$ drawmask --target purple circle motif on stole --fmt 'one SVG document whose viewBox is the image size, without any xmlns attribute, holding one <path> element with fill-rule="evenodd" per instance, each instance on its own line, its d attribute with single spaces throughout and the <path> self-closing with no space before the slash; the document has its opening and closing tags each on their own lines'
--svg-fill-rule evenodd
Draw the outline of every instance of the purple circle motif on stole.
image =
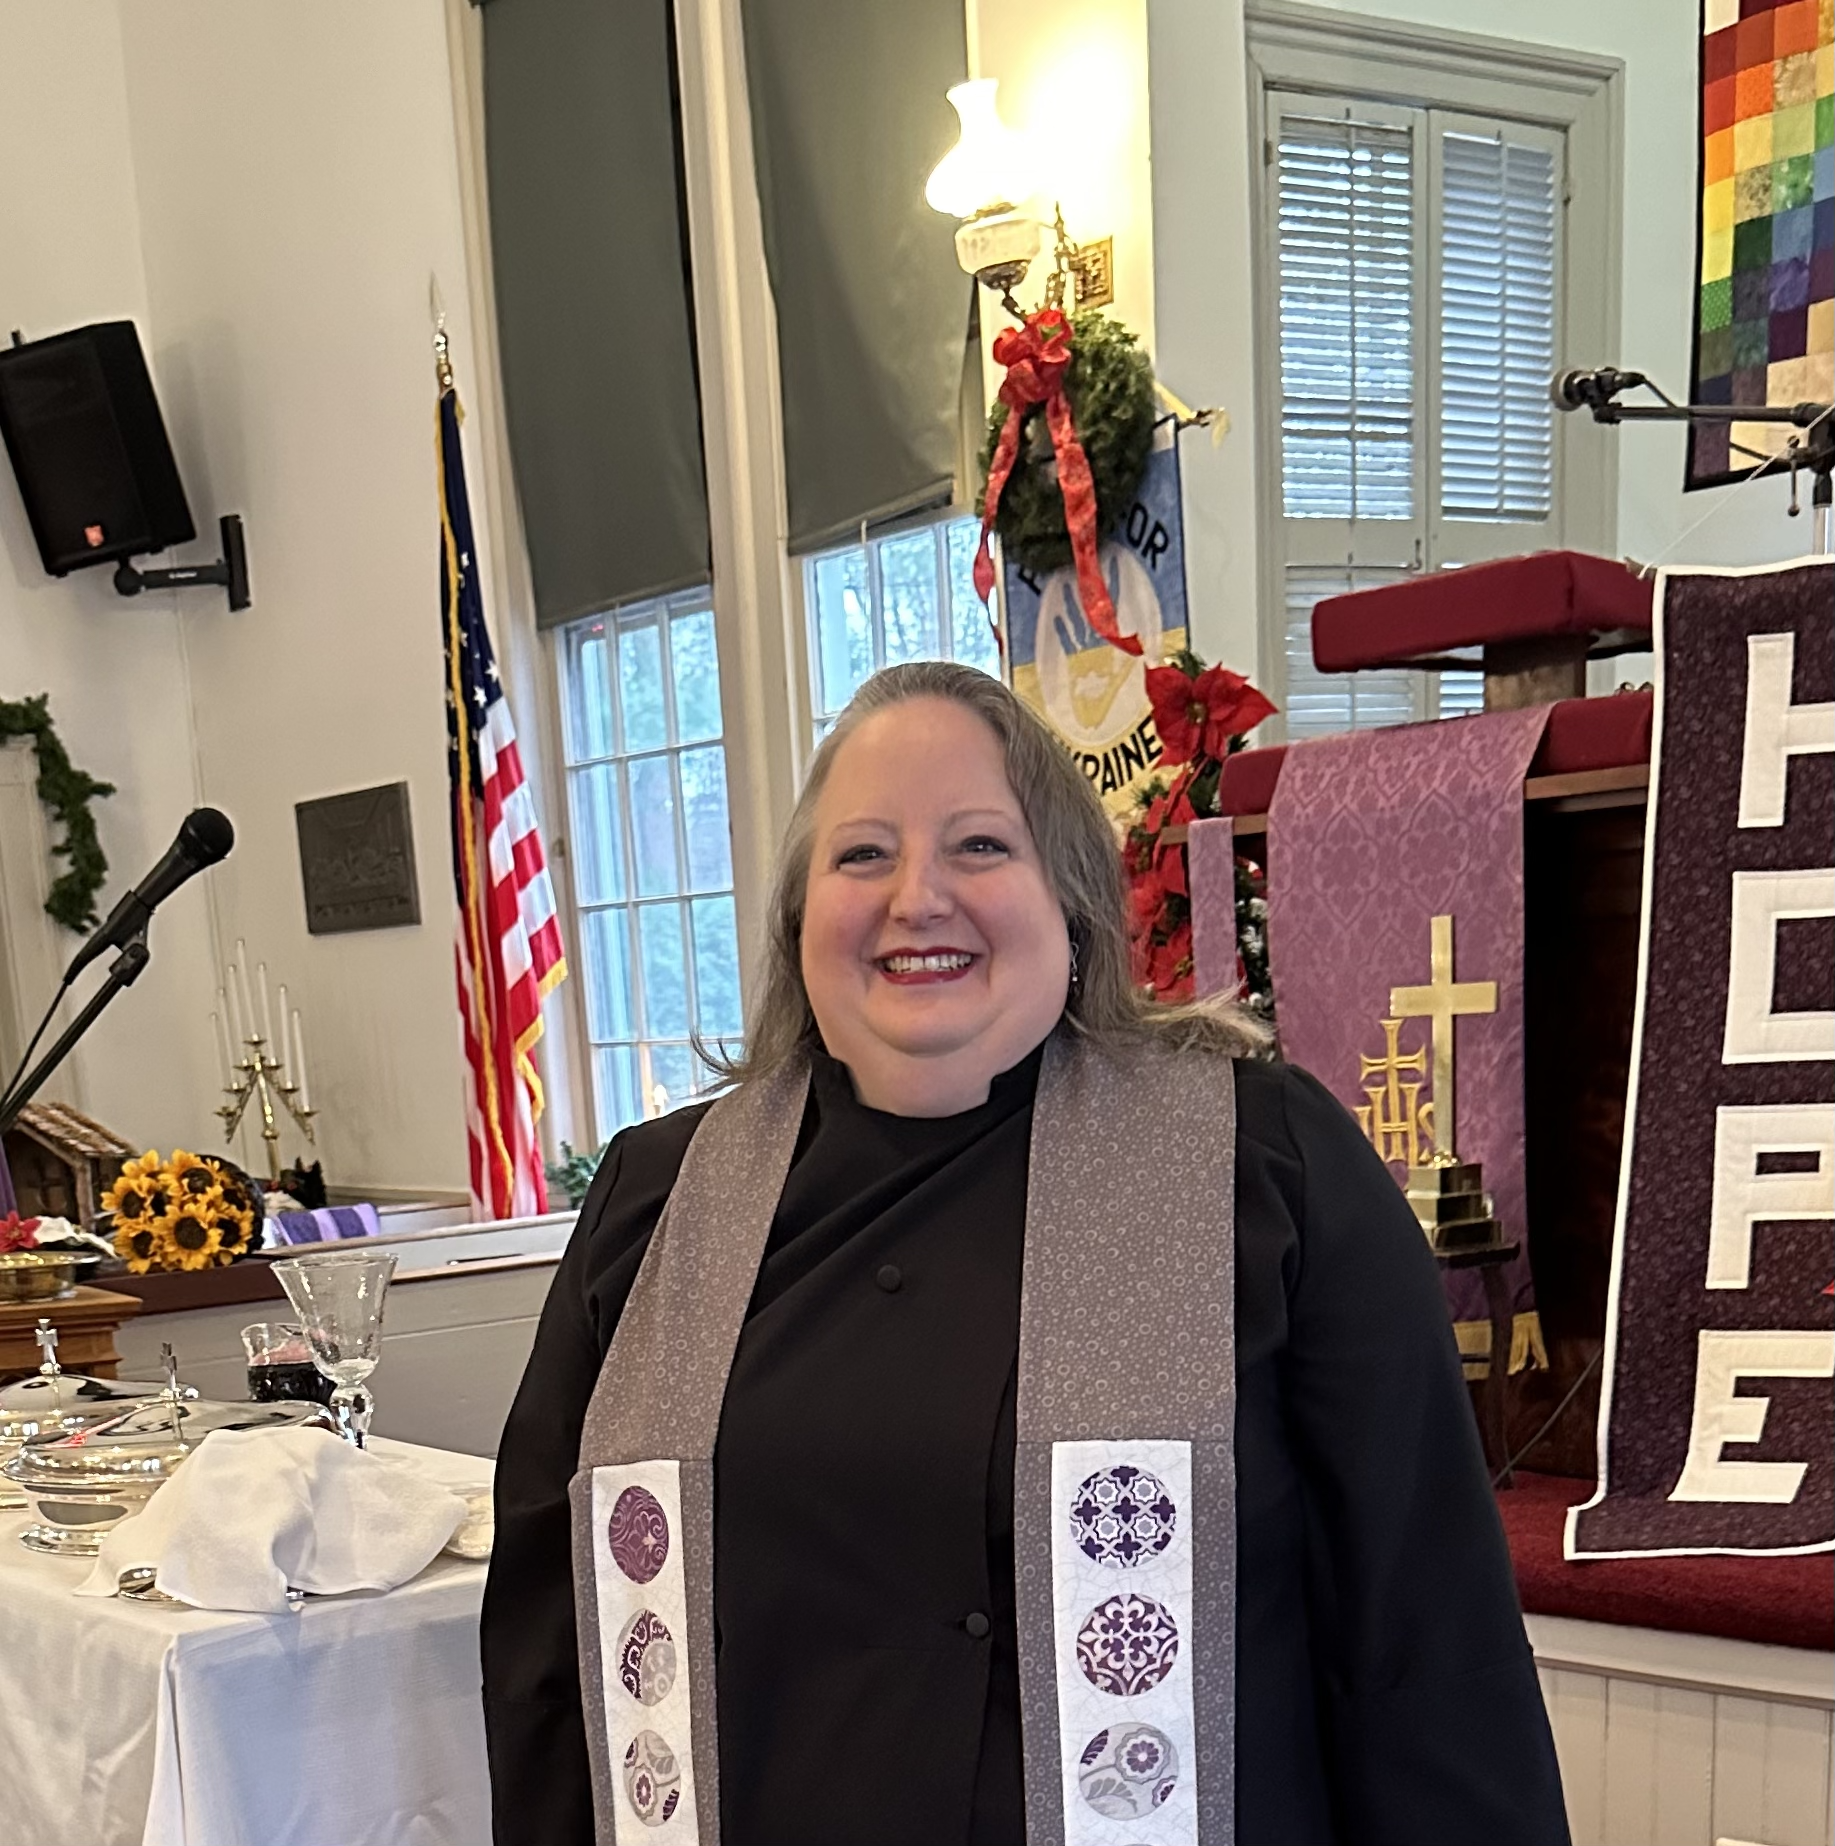
<svg viewBox="0 0 1835 1846">
<path fill-rule="evenodd" d="M 625 1576 L 639 1585 L 651 1582 L 664 1567 L 670 1548 L 670 1534 L 666 1514 L 657 1499 L 643 1487 L 627 1487 L 616 1500 L 608 1524 L 609 1550 L 614 1561 Z"/>
<path fill-rule="evenodd" d="M 1076 1636 L 1077 1661 L 1085 1679 L 1098 1690 L 1119 1697 L 1135 1696 L 1157 1687 L 1175 1667 L 1179 1649 L 1179 1635 L 1173 1616 L 1157 1601 L 1137 1594 L 1125 1593 L 1107 1599 L 1091 1611 Z"/>
<path fill-rule="evenodd" d="M 651 1611 L 643 1608 L 625 1624 L 617 1643 L 618 1678 L 628 1693 L 645 1706 L 657 1705 L 671 1691 L 676 1676 L 677 1660 L 673 1639 L 663 1621 Z"/>
<path fill-rule="evenodd" d="M 680 1802 L 681 1776 L 678 1760 L 666 1740 L 652 1730 L 640 1731 L 626 1750 L 623 1766 L 623 1783 L 627 1798 L 641 1824 L 658 1828 L 671 1818 Z"/>
<path fill-rule="evenodd" d="M 1171 1541 L 1177 1521 L 1176 1503 L 1156 1476 L 1130 1464 L 1121 1464 L 1092 1473 L 1080 1486 L 1070 1508 L 1072 1535 L 1081 1550 L 1094 1561 L 1114 1568 L 1131 1568 L 1162 1553 Z"/>
<path fill-rule="evenodd" d="M 1161 1731 L 1144 1724 L 1122 1724 L 1098 1732 L 1085 1747 L 1080 1759 L 1079 1788 L 1083 1799 L 1100 1815 L 1113 1820 L 1139 1819 L 1149 1815 L 1170 1797 L 1177 1783 L 1178 1761 L 1172 1741 Z"/>
</svg>

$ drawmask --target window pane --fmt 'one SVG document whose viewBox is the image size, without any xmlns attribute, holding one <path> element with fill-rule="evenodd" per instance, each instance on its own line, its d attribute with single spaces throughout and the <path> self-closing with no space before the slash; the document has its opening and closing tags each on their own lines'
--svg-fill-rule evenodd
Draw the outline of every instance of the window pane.
<svg viewBox="0 0 1835 1846">
<path fill-rule="evenodd" d="M 691 906 L 697 994 L 698 1030 L 704 1038 L 737 1039 L 742 1031 L 742 1010 L 738 961 L 734 900 L 729 896 L 700 899 Z"/>
<path fill-rule="evenodd" d="M 717 746 L 682 752 L 679 759 L 688 868 L 687 889 L 704 891 L 729 888 L 733 881 L 724 749 Z"/>
<path fill-rule="evenodd" d="M 996 676 L 999 672 L 999 654 L 989 610 L 976 593 L 973 581 L 973 563 L 979 541 L 979 523 L 974 518 L 952 522 L 947 530 L 949 589 L 952 624 L 952 650 L 954 657 Z"/>
<path fill-rule="evenodd" d="M 668 742 L 664 696 L 660 633 L 655 619 L 635 625 L 620 626 L 618 637 L 619 693 L 623 722 L 623 749 L 628 752 L 660 748 Z"/>
<path fill-rule="evenodd" d="M 938 596 L 935 538 L 927 529 L 882 541 L 876 546 L 881 574 L 882 612 L 886 664 L 936 657 L 938 650 Z"/>
<path fill-rule="evenodd" d="M 1348 730 L 1410 722 L 1417 717 L 1414 676 L 1408 669 L 1378 669 L 1352 673 L 1323 673 L 1313 663 L 1310 633 L 1313 607 L 1320 599 L 1399 580 L 1403 572 L 1387 569 L 1289 566 L 1285 572 L 1287 735 L 1291 741 Z"/>
<path fill-rule="evenodd" d="M 705 1073 L 687 1044 L 652 1044 L 645 1047 L 650 1091 L 649 1099 L 652 1113 L 662 1113 L 679 1106 L 691 1099 L 699 1087 Z"/>
<path fill-rule="evenodd" d="M 674 783 L 668 756 L 639 757 L 628 765 L 630 808 L 635 850 L 637 894 L 644 897 L 674 895 L 682 889 L 677 845 Z"/>
<path fill-rule="evenodd" d="M 628 932 L 628 912 L 622 909 L 584 911 L 581 920 L 586 952 L 586 988 L 589 1038 L 596 1041 L 635 1037 L 636 1021 L 631 991 Z"/>
<path fill-rule="evenodd" d="M 567 746 L 569 758 L 576 761 L 609 755 L 614 747 L 604 623 L 598 622 L 571 627 L 567 633 Z"/>
<path fill-rule="evenodd" d="M 1547 388 L 1555 357 L 1557 217 L 1556 166 L 1553 150 L 1493 137 L 1448 132 L 1442 136 L 1440 284 L 1442 396 L 1440 452 L 1442 509 L 1449 517 L 1541 520 L 1549 515 L 1553 499 L 1552 409 Z"/>
<path fill-rule="evenodd" d="M 681 905 L 675 904 L 642 905 L 637 911 L 643 987 L 643 1036 L 648 1039 L 688 1036 L 690 1025 Z"/>
<path fill-rule="evenodd" d="M 686 743 L 719 737 L 722 730 L 720 687 L 713 615 L 709 608 L 675 616 L 671 622 L 670 639 L 678 741 Z"/>
<path fill-rule="evenodd" d="M 570 844 L 577 902 L 583 904 L 596 904 L 625 898 L 624 852 L 616 764 L 605 763 L 569 772 L 573 800 Z"/>
<path fill-rule="evenodd" d="M 635 1048 L 628 1046 L 596 1048 L 593 1054 L 594 1087 L 599 1138 L 604 1141 L 623 1128 L 644 1118 L 637 1078 L 637 1062 Z"/>
<path fill-rule="evenodd" d="M 811 569 L 814 581 L 819 683 L 817 690 L 819 707 L 825 714 L 838 711 L 873 670 L 874 656 L 866 553 L 858 547 L 814 560 Z"/>
<path fill-rule="evenodd" d="M 1277 153 L 1279 308 L 1282 394 L 1284 511 L 1288 517 L 1412 518 L 1414 431 L 1413 154 L 1410 130 L 1344 120 L 1321 120 L 1282 115 Z"/>
</svg>

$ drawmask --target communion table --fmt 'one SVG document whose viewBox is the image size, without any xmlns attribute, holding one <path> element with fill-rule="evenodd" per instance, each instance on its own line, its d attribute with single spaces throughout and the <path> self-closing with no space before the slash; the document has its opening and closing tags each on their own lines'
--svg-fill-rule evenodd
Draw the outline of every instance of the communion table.
<svg viewBox="0 0 1835 1846">
<path fill-rule="evenodd" d="M 37 1846 L 331 1846 L 490 1846 L 489 1802 L 480 1689 L 478 1622 L 486 1566 L 443 1556 L 412 1582 L 391 1592 L 309 1600 L 296 1615 L 250 1615 L 73 1596 L 91 1561 L 28 1554 L 16 1541 L 29 1516 L 20 1512 L 0 1520 L 0 1778 L 7 1820 L 0 1837 Z M 377 1448 L 411 1456 L 446 1483 L 467 1491 L 489 1485 L 489 1462 L 377 1439 Z"/>
</svg>

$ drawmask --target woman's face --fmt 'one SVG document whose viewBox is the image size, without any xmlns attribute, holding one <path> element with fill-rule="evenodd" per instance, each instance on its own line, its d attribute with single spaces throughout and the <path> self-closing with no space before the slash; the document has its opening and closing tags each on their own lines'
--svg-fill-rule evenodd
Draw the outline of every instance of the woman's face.
<svg viewBox="0 0 1835 1846">
<path fill-rule="evenodd" d="M 955 700 L 929 697 L 905 701 L 864 720 L 842 743 L 817 804 L 801 949 L 803 979 L 825 1046 L 850 1071 L 860 1099 L 871 1107 L 907 1115 L 951 1115 L 985 1102 L 991 1078 L 1021 1061 L 1050 1032 L 1065 1004 L 1069 972 L 1068 932 L 1018 802 L 1008 785 L 999 741 L 983 721 Z"/>
</svg>

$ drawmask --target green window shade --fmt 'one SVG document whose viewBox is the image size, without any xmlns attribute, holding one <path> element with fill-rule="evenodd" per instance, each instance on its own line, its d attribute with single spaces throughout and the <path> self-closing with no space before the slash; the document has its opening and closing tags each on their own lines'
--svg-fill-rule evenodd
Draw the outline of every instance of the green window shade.
<svg viewBox="0 0 1835 1846">
<path fill-rule="evenodd" d="M 552 626 L 626 601 L 707 581 L 710 553 L 687 254 L 681 196 L 671 12 L 666 0 L 491 0 L 484 13 L 486 138 L 494 276 L 509 433 L 541 626 Z"/>
<path fill-rule="evenodd" d="M 750 107 L 766 252 L 777 312 L 790 546 L 799 554 L 857 537 L 861 526 L 950 501 L 958 463 L 960 390 L 973 284 L 955 263 L 952 222 L 927 207 L 922 191 L 930 170 L 954 142 L 958 125 L 944 92 L 967 75 L 963 0 L 901 0 L 895 5 L 862 4 L 860 0 L 742 0 Z"/>
</svg>

